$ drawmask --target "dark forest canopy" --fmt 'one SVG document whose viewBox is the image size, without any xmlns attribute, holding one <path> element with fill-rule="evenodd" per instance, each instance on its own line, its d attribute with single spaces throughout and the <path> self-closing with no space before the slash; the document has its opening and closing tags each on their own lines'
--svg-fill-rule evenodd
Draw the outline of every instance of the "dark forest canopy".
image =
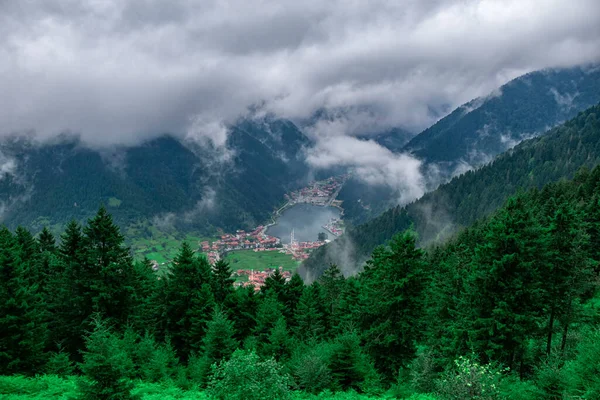
<svg viewBox="0 0 600 400">
<path fill-rule="evenodd" d="M 353 391 L 379 396 L 385 393 L 402 398 L 418 393 L 428 393 L 431 399 L 485 398 L 498 399 L 598 398 L 600 359 L 598 281 L 600 254 L 600 168 L 580 171 L 571 182 L 565 180 L 510 197 L 500 209 L 450 238 L 446 243 L 427 249 L 417 248 L 417 235 L 410 230 L 397 234 L 385 245 L 375 249 L 361 274 L 345 279 L 335 264 L 328 267 L 320 279 L 307 287 L 296 274 L 288 283 L 277 273 L 270 277 L 261 291 L 233 287 L 230 267 L 222 261 L 211 267 L 203 256 L 198 256 L 184 243 L 169 275 L 157 277 L 147 261 L 134 262 L 115 223 L 103 207 L 83 227 L 72 221 L 58 241 L 46 230 L 35 238 L 25 229 L 0 229 L 0 374 L 79 376 L 76 390 L 89 398 L 128 398 L 134 386 L 159 381 L 187 389 L 197 387 L 218 398 L 236 398 L 234 393 L 244 393 L 244 379 L 258 379 L 256 398 L 287 398 L 292 392 Z"/>
</svg>

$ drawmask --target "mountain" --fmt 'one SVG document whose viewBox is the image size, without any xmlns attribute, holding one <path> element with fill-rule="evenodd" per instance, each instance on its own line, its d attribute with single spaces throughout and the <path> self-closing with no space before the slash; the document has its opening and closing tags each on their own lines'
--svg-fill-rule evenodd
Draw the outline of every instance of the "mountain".
<svg viewBox="0 0 600 400">
<path fill-rule="evenodd" d="M 536 71 L 517 78 L 502 86 L 487 96 L 475 99 L 461 106 L 429 128 L 412 138 L 404 148 L 428 163 L 449 163 L 454 166 L 461 162 L 474 166 L 482 165 L 494 157 L 523 140 L 538 135 L 567 120 L 600 101 L 600 66 L 594 66 Z"/>
<path fill-rule="evenodd" d="M 534 137 L 567 120 L 600 101 L 600 66 L 571 68 L 536 71 L 517 78 L 506 84 L 484 97 L 475 99 L 459 107 L 427 129 L 415 136 L 399 135 L 410 140 L 406 145 L 397 146 L 384 139 L 376 139 L 379 143 L 395 152 L 407 152 L 423 161 L 422 171 L 427 192 L 466 170 L 480 166 L 525 139 Z M 351 181 L 340 192 L 339 199 L 344 201 L 345 214 L 348 221 L 356 224 L 363 223 L 379 215 L 394 204 L 392 199 L 397 198 L 392 190 L 385 186 L 372 186 L 359 181 Z M 399 144 L 402 140 L 391 142 Z"/>
<path fill-rule="evenodd" d="M 600 105 L 596 105 L 581 113 L 571 120 L 549 131 L 544 135 L 524 141 L 513 149 L 501 155 L 489 164 L 479 169 L 466 172 L 414 202 L 403 207 L 398 206 L 390 209 L 375 219 L 351 229 L 339 239 L 318 249 L 304 263 L 303 268 L 307 276 L 319 276 L 330 263 L 336 263 L 349 272 L 355 271 L 376 246 L 386 243 L 394 234 L 413 227 L 419 236 L 421 245 L 431 243 L 452 233 L 491 213 L 501 205 L 507 197 L 522 189 L 539 188 L 548 183 L 571 177 L 582 167 L 592 168 L 600 163 Z"/>
<path fill-rule="evenodd" d="M 38 144 L 23 138 L 5 141 L 0 148 L 0 200 L 3 222 L 9 226 L 23 225 L 38 230 L 44 225 L 62 225 L 70 219 L 84 220 L 93 215 L 101 203 L 106 204 L 118 223 L 123 226 L 138 220 L 153 220 L 156 225 L 167 225 L 209 233 L 219 228 L 228 230 L 253 227 L 268 218 L 272 210 L 283 201 L 283 195 L 289 190 L 297 187 L 309 172 L 299 152 L 310 142 L 292 122 L 270 118 L 242 120 L 230 128 L 226 148 L 210 148 L 166 135 L 135 146 L 98 150 L 86 148 L 76 138 L 65 139 L 46 144 Z"/>
</svg>

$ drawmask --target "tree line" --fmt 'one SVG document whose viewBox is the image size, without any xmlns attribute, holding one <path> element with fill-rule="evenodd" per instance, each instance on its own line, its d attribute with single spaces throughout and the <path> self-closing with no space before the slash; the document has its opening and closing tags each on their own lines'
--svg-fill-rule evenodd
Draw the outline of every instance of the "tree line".
<svg viewBox="0 0 600 400">
<path fill-rule="evenodd" d="M 377 395 L 387 392 L 401 398 L 420 393 L 441 399 L 551 399 L 600 398 L 600 343 L 598 285 L 600 253 L 600 168 L 582 170 L 570 181 L 563 181 L 512 196 L 500 209 L 441 244 L 419 249 L 414 231 L 404 231 L 374 251 L 361 273 L 347 278 L 332 264 L 317 281 L 307 286 L 296 274 L 287 283 L 277 271 L 267 279 L 261 290 L 234 287 L 231 268 L 222 260 L 212 266 L 184 242 L 169 274 L 157 276 L 147 260 L 134 261 L 117 226 L 104 207 L 83 226 L 70 222 L 58 243 L 46 229 L 36 238 L 24 228 L 0 229 L 0 375 L 34 374 L 82 375 L 81 392 L 88 398 L 128 398 L 133 381 L 171 381 L 182 387 L 200 386 L 219 398 L 286 398 L 292 389 L 314 394 L 326 391 L 352 391 Z"/>
</svg>

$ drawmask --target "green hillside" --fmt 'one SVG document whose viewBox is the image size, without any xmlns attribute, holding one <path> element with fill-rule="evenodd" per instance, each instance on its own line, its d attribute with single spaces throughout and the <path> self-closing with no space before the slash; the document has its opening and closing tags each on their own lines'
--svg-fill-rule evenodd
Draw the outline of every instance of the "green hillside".
<svg viewBox="0 0 600 400">
<path fill-rule="evenodd" d="M 498 208 L 506 198 L 521 189 L 540 188 L 547 183 L 574 176 L 575 172 L 582 167 L 592 168 L 600 162 L 600 106 L 594 106 L 573 119 L 537 138 L 525 141 L 510 151 L 500 156 L 491 163 L 477 170 L 467 172 L 405 207 L 397 207 L 390 209 L 378 217 L 347 232 L 345 238 L 337 243 L 332 243 L 317 249 L 303 265 L 309 274 L 317 276 L 331 263 L 335 263 L 356 271 L 357 264 L 365 260 L 374 248 L 390 239 L 394 234 L 413 226 L 419 235 L 421 243 L 426 243 L 453 232 L 461 226 L 467 226 Z M 352 245 L 344 245 L 349 240 Z"/>
<path fill-rule="evenodd" d="M 427 191 L 435 189 L 440 183 L 444 183 L 465 169 L 477 167 L 489 162 L 497 155 L 525 139 L 542 134 L 551 128 L 575 116 L 580 112 L 600 102 L 600 67 L 589 66 L 564 69 L 536 71 L 517 78 L 484 97 L 475 99 L 461 106 L 432 126 L 415 136 L 404 147 L 388 146 L 383 142 L 379 142 L 393 151 L 409 152 L 424 162 L 422 169 Z M 358 180 L 348 182 L 339 195 L 346 210 L 346 218 L 358 225 L 376 217 L 395 204 L 398 195 L 385 185 L 377 186 L 368 185 Z"/>
<path fill-rule="evenodd" d="M 286 192 L 299 186 L 307 173 L 307 168 L 298 154 L 309 141 L 291 122 L 268 118 L 257 120 L 243 120 L 230 128 L 226 149 L 201 147 L 192 142 L 182 142 L 170 136 L 164 136 L 134 147 L 93 150 L 85 147 L 76 139 L 66 139 L 50 144 L 34 144 L 24 139 L 5 141 L 0 148 L 2 157 L 14 161 L 14 168 L 6 171 L 0 180 L 0 203 L 2 207 L 2 221 L 9 226 L 23 225 L 38 231 L 44 225 L 56 226 L 56 231 L 71 218 L 81 221 L 91 217 L 100 204 L 105 204 L 123 228 L 133 223 L 210 235 L 219 228 L 229 231 L 254 227 L 268 218 L 273 209 L 281 203 Z M 223 160 L 225 150 L 230 160 Z M 141 232 L 144 237 L 151 232 Z"/>
<path fill-rule="evenodd" d="M 502 86 L 496 91 L 483 98 L 477 98 L 463 105 L 441 120 L 415 137 L 404 148 L 427 162 L 455 162 L 461 160 L 473 165 L 479 165 L 505 150 L 512 144 L 530 136 L 540 134 L 552 127 L 574 117 L 579 112 L 600 102 L 600 66 L 589 66 L 567 69 L 545 70 L 533 72 L 517 78 Z"/>
</svg>

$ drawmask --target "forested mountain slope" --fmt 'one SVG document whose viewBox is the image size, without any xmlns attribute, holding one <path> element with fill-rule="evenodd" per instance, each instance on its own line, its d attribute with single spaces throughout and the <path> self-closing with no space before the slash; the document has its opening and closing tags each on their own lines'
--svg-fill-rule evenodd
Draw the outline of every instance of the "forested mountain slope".
<svg viewBox="0 0 600 400">
<path fill-rule="evenodd" d="M 63 224 L 71 218 L 82 220 L 90 217 L 101 203 L 107 205 L 121 226 L 140 218 L 208 232 L 217 227 L 231 230 L 254 226 L 268 217 L 270 213 L 282 200 L 285 192 L 299 184 L 308 172 L 299 153 L 309 140 L 289 121 L 266 118 L 262 120 L 245 120 L 230 128 L 226 149 L 208 149 L 191 142 L 184 143 L 170 136 L 164 136 L 133 147 L 97 151 L 83 147 L 76 139 L 66 139 L 52 144 L 38 145 L 21 138 L 3 143 L 1 150 L 3 164 L 0 191 L 3 222 L 10 226 L 23 225 L 38 230 L 43 224 Z"/>
<path fill-rule="evenodd" d="M 562 69 L 536 71 L 514 79 L 486 97 L 475 99 L 461 106 L 429 128 L 414 137 L 404 148 L 428 163 L 437 162 L 447 162 L 454 163 L 462 161 L 474 166 L 487 162 L 493 157 L 524 139 L 543 133 L 552 127 L 567 120 L 600 101 L 600 65 Z"/>
<path fill-rule="evenodd" d="M 483 165 L 522 140 L 536 136 L 567 120 L 600 101 L 600 66 L 592 66 L 536 71 L 517 78 L 499 88 L 485 97 L 475 99 L 461 106 L 429 128 L 415 136 L 404 147 L 390 146 L 378 139 L 379 143 L 394 151 L 406 151 L 423 161 L 422 173 L 426 182 L 427 191 L 435 189 L 440 183 L 445 183 L 455 175 L 469 169 Z M 358 181 L 350 181 L 338 195 L 343 200 L 347 219 L 355 224 L 363 223 L 379 215 L 394 204 L 397 195 L 387 186 L 370 186 Z"/>
<path fill-rule="evenodd" d="M 278 270 L 268 277 L 261 289 L 233 286 L 232 269 L 223 259 L 211 266 L 203 255 L 196 254 L 187 243 L 182 244 L 170 274 L 157 277 L 146 260 L 133 260 L 117 227 L 104 207 L 83 226 L 71 222 L 58 241 L 45 229 L 37 238 L 25 229 L 0 229 L 0 370 L 0 392 L 16 399 L 56 397 L 135 399 L 141 398 L 274 399 L 362 399 L 387 398 L 437 400 L 476 399 L 597 399 L 600 392 L 600 300 L 598 296 L 600 249 L 600 166 L 575 177 L 510 197 L 498 210 L 436 248 L 419 249 L 412 231 L 393 236 L 387 247 L 377 247 L 361 273 L 345 279 L 336 266 L 329 267 L 320 279 L 308 286 L 295 274 L 288 282 Z"/>
<path fill-rule="evenodd" d="M 351 271 L 355 271 L 377 245 L 383 244 L 396 233 L 413 226 L 423 244 L 450 233 L 462 226 L 467 226 L 476 220 L 492 212 L 504 202 L 506 198 L 522 188 L 539 188 L 547 183 L 571 177 L 582 167 L 592 167 L 600 163 L 600 106 L 596 105 L 581 113 L 575 118 L 537 138 L 527 140 L 480 169 L 467 172 L 405 207 L 397 207 L 390 209 L 378 217 L 347 232 L 344 237 L 316 250 L 303 265 L 310 276 L 318 276 L 331 263 L 336 263 Z"/>
</svg>

